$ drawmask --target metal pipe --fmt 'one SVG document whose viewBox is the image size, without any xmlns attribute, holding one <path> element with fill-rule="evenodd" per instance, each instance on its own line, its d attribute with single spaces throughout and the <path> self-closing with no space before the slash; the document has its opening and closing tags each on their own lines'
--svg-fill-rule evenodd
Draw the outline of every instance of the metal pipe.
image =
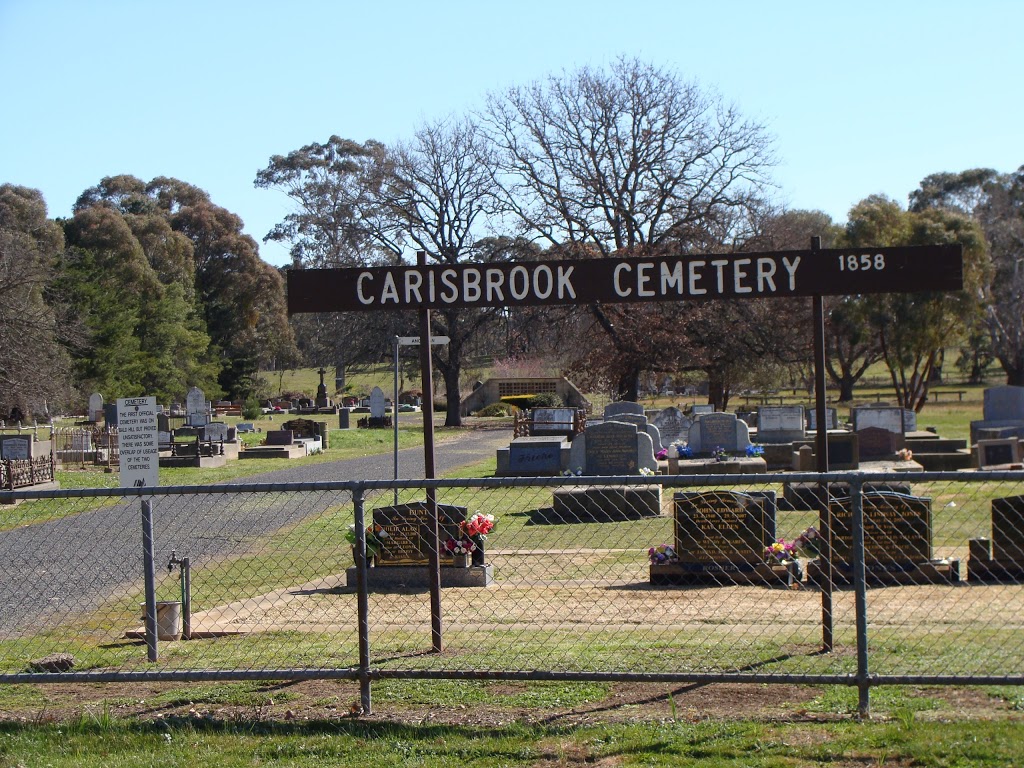
<svg viewBox="0 0 1024 768">
<path fill-rule="evenodd" d="M 155 575 L 154 541 L 153 526 L 152 501 L 148 498 L 142 500 L 141 509 L 143 540 L 143 559 L 145 591 L 145 630 L 148 661 L 153 662 L 158 661 L 158 650 Z"/>
<path fill-rule="evenodd" d="M 852 508 L 852 535 L 853 577 L 855 596 L 857 660 L 858 708 L 859 716 L 865 718 L 870 716 L 870 681 L 868 646 L 868 624 L 866 590 L 865 543 L 863 509 L 863 483 L 856 478 L 850 485 Z"/>
</svg>

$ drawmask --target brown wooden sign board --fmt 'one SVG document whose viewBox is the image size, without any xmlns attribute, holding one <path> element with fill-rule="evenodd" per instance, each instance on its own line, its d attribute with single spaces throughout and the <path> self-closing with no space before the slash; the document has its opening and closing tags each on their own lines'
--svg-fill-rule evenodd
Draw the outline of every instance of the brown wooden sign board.
<svg viewBox="0 0 1024 768">
<path fill-rule="evenodd" d="M 770 298 L 961 290 L 963 286 L 961 245 L 942 245 L 856 249 L 799 250 L 718 255 L 707 254 L 649 258 L 605 258 L 584 260 L 327 269 L 293 269 L 287 272 L 288 313 L 514 306 L 695 300 Z"/>
</svg>

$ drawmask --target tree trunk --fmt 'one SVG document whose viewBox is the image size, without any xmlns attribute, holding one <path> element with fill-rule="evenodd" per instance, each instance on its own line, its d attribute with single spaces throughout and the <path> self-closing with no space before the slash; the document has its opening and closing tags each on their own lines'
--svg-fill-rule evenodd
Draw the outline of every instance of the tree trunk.
<svg viewBox="0 0 1024 768">
<path fill-rule="evenodd" d="M 636 369 L 631 369 L 620 377 L 617 388 L 618 390 L 618 399 L 631 402 L 639 402 L 639 380 L 641 372 Z"/>
<path fill-rule="evenodd" d="M 726 386 L 724 381 L 720 375 L 709 373 L 709 382 L 708 403 L 714 405 L 716 411 L 724 410 L 726 398 Z"/>
<path fill-rule="evenodd" d="M 843 377 L 837 381 L 840 390 L 839 395 L 839 402 L 850 402 L 853 400 L 855 379 L 851 377 Z"/>
<path fill-rule="evenodd" d="M 449 360 L 449 364 L 443 369 L 447 406 L 446 417 L 444 427 L 462 427 L 462 419 L 460 409 L 461 403 L 460 386 L 459 382 L 461 370 L 459 360 Z"/>
</svg>

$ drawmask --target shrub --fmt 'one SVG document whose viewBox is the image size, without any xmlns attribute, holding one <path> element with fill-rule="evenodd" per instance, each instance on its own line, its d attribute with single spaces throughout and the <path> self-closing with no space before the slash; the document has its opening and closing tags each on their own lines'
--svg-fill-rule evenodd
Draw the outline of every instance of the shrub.
<svg viewBox="0 0 1024 768">
<path fill-rule="evenodd" d="M 556 393 L 542 393 L 534 396 L 529 407 L 533 408 L 544 407 L 564 407 L 564 402 L 561 396 Z"/>
<path fill-rule="evenodd" d="M 535 394 L 524 394 L 522 395 L 511 395 L 501 398 L 501 402 L 515 407 L 519 409 L 527 409 L 531 407 L 530 404 L 536 396 Z"/>
<path fill-rule="evenodd" d="M 514 406 L 505 402 L 497 402 L 489 405 L 475 412 L 474 416 L 489 417 L 505 417 L 513 415 L 518 409 Z"/>
<path fill-rule="evenodd" d="M 262 416 L 262 410 L 259 402 L 256 398 L 250 397 L 244 403 L 241 413 L 244 420 L 249 421 L 254 421 L 258 419 Z"/>
</svg>

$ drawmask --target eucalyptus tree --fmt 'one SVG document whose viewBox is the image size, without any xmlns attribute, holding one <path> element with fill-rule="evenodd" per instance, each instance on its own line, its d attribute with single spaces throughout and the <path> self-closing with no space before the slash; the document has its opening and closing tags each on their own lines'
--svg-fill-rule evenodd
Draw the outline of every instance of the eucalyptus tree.
<svg viewBox="0 0 1024 768">
<path fill-rule="evenodd" d="M 38 190 L 5 184 L 0 186 L 0 351 L 0 418 L 5 419 L 16 406 L 25 416 L 46 406 L 66 404 L 71 391 L 70 362 L 62 344 L 74 335 L 73 319 L 63 312 L 52 291 L 59 256 L 63 248 L 63 234 L 59 225 L 48 219 L 45 201 Z"/>
</svg>

